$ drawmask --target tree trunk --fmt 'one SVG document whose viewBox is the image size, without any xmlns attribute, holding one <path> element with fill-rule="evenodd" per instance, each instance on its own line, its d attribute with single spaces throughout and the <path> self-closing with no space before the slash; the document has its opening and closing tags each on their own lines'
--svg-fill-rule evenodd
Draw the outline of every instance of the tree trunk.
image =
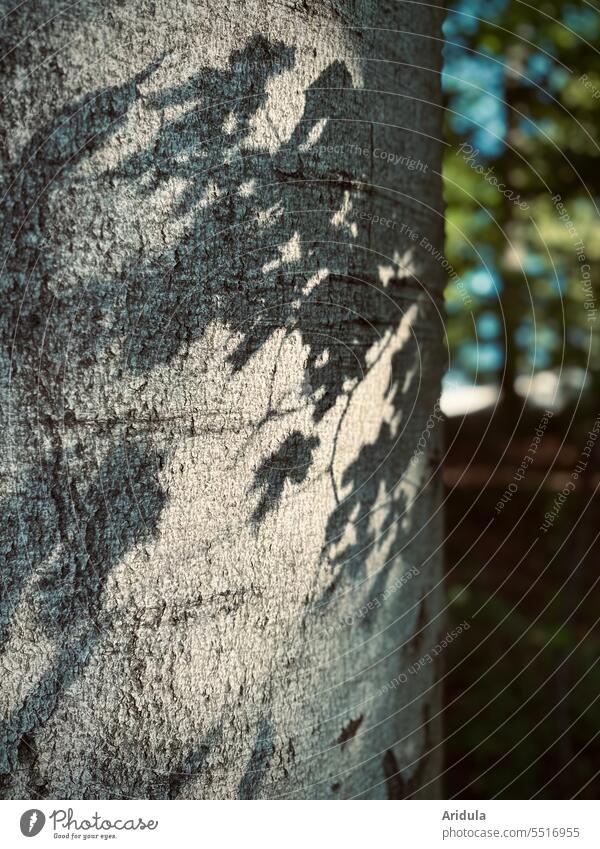
<svg viewBox="0 0 600 849">
<path fill-rule="evenodd" d="M 431 425 L 443 364 L 440 159 L 440 11 L 417 4 L 339 0 L 311 4 L 174 0 L 75 3 L 58 12 L 50 0 L 17 5 L 3 23 L 3 313 L 3 467 L 2 706 L 0 769 L 4 796 L 24 798 L 314 798 L 436 796 L 440 761 L 435 647 L 442 627 L 439 489 L 436 470 L 439 427 Z"/>
</svg>

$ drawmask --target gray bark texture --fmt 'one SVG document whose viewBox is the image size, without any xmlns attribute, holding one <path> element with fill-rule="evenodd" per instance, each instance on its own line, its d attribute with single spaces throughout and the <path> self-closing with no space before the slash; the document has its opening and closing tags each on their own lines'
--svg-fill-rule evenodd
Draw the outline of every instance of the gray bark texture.
<svg viewBox="0 0 600 849">
<path fill-rule="evenodd" d="M 3 5 L 2 36 L 2 449 L 0 787 L 5 798 L 393 798 L 436 795 L 439 764 L 438 660 L 425 661 L 440 637 L 442 606 L 437 428 L 428 429 L 444 365 L 441 302 L 443 284 L 440 101 L 441 11 L 429 5 L 383 0 L 320 0 L 312 3 L 223 0 L 133 0 L 58 4 L 50 0 Z"/>
</svg>

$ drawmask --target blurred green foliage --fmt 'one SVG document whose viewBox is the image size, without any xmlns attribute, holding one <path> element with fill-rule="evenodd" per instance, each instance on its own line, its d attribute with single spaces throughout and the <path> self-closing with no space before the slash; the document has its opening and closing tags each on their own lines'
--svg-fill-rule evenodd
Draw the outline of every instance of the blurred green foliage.
<svg viewBox="0 0 600 849">
<path fill-rule="evenodd" d="M 444 164 L 447 211 L 447 256 L 473 300 L 468 309 L 455 281 L 447 288 L 448 336 L 453 371 L 472 381 L 502 380 L 509 401 L 515 377 L 567 366 L 588 370 L 587 394 L 596 394 L 600 355 L 593 310 L 584 308 L 586 277 L 595 285 L 600 265 L 600 140 L 598 134 L 600 111 L 600 13 L 587 2 L 549 0 L 533 6 L 517 0 L 459 0 L 450 6 L 445 27 L 444 87 L 448 146 Z M 587 258 L 577 257 L 577 242 Z M 562 209 L 551 199 L 561 196 Z"/>
<path fill-rule="evenodd" d="M 600 733 L 597 720 L 600 702 L 600 641 L 597 628 L 597 588 L 598 448 L 553 529 L 528 551 L 561 483 L 551 482 L 552 467 L 563 465 L 567 475 L 580 453 L 597 410 L 600 391 L 600 290 L 597 286 L 600 263 L 600 8 L 586 0 L 531 4 L 516 0 L 450 0 L 445 32 L 444 88 L 446 112 L 445 197 L 447 205 L 446 254 L 459 278 L 446 288 L 451 379 L 502 383 L 504 417 L 490 430 L 492 443 L 479 447 L 491 416 L 470 416 L 470 430 L 456 420 L 449 436 L 449 461 L 461 472 L 460 483 L 448 492 L 446 553 L 450 627 L 467 619 L 473 626 L 447 650 L 445 686 L 445 793 L 446 797 L 568 798 L 575 793 L 594 799 L 600 791 Z M 514 393 L 515 379 L 550 370 L 557 377 L 566 367 L 577 390 L 561 416 L 554 417 L 539 469 L 550 474 L 538 493 L 523 486 L 505 513 L 496 518 L 493 507 L 529 443 L 540 412 L 519 416 L 523 400 Z M 505 457 L 518 423 L 523 444 Z"/>
</svg>

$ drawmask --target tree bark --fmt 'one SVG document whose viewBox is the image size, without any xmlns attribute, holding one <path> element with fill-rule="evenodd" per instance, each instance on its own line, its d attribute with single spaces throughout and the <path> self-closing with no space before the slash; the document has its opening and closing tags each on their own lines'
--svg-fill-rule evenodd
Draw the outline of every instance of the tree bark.
<svg viewBox="0 0 600 849">
<path fill-rule="evenodd" d="M 21 798 L 390 798 L 437 795 L 440 759 L 435 647 L 442 627 L 440 497 L 436 467 L 440 428 L 427 425 L 439 393 L 443 364 L 441 296 L 443 286 L 440 113 L 440 11 L 420 4 L 334 0 L 309 4 L 174 0 L 76 3 L 59 10 L 50 0 L 37 0 L 5 10 L 2 69 L 6 96 L 2 126 L 3 534 L 0 770 L 3 796 Z"/>
</svg>

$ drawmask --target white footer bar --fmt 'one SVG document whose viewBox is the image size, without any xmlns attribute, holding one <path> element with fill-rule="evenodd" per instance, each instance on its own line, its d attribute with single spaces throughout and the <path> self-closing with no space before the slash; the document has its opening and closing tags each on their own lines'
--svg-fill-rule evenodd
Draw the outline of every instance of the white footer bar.
<svg viewBox="0 0 600 849">
<path fill-rule="evenodd" d="M 307 849 L 321 849 L 330 845 L 336 849 L 366 849 L 370 847 L 413 847 L 420 849 L 439 847 L 545 847 L 600 848 L 599 805 L 593 801 L 507 801 L 452 803 L 441 801 L 343 801 L 326 803 L 315 801 L 78 801 L 26 801 L 0 801 L 0 833 L 2 846 L 90 845 L 137 846 L 213 847 L 259 846 L 263 849 Z"/>
</svg>

